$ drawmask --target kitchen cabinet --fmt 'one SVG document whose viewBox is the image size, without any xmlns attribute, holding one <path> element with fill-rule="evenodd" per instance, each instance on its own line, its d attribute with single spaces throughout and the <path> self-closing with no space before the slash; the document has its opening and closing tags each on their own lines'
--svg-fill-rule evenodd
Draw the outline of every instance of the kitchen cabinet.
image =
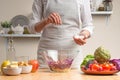
<svg viewBox="0 0 120 80">
<path fill-rule="evenodd" d="M 0 74 L 0 80 L 119 80 L 120 78 L 120 73 L 118 73 L 114 75 L 87 75 L 82 72 L 79 70 L 74 69 L 69 72 L 65 73 L 60 73 L 50 72 L 49 69 L 40 69 L 40 70 L 34 73 L 25 74 L 21 74 L 17 76 L 8 76 Z"/>
</svg>

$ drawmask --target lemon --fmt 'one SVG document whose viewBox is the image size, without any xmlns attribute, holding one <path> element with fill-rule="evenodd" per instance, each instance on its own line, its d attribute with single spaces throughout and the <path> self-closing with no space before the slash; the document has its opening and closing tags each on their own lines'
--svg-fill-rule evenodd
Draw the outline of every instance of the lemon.
<svg viewBox="0 0 120 80">
<path fill-rule="evenodd" d="M 1 65 L 1 72 L 3 68 L 3 67 L 7 67 L 7 65 L 10 65 L 10 61 L 8 60 L 7 60 L 3 61 L 3 63 Z"/>
<path fill-rule="evenodd" d="M 7 67 L 7 65 L 10 65 L 10 61 L 8 60 L 7 60 L 3 61 L 3 63 L 1 65 L 2 69 L 4 67 Z"/>
</svg>

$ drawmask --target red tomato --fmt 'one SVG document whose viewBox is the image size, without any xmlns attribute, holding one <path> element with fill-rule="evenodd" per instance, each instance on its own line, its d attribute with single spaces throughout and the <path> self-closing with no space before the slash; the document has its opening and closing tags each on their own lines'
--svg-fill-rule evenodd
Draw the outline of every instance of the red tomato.
<svg viewBox="0 0 120 80">
<path fill-rule="evenodd" d="M 32 71 L 30 72 L 36 72 L 38 70 L 39 66 L 39 64 L 37 60 L 29 60 L 28 64 L 29 63 L 31 66 L 32 64 Z"/>
<path fill-rule="evenodd" d="M 107 71 L 111 70 L 111 65 L 108 63 L 104 63 L 106 64 L 101 64 L 101 65 L 103 69 L 103 70 L 107 70 Z"/>
<path fill-rule="evenodd" d="M 100 68 L 99 64 L 92 64 L 91 66 L 91 70 L 95 71 L 99 71 L 100 69 Z"/>
<path fill-rule="evenodd" d="M 112 70 L 110 71 L 117 70 L 116 66 L 112 63 L 109 64 L 111 68 L 110 70 Z"/>
<path fill-rule="evenodd" d="M 115 66 L 113 63 L 109 63 L 109 64 L 111 68 Z"/>
</svg>

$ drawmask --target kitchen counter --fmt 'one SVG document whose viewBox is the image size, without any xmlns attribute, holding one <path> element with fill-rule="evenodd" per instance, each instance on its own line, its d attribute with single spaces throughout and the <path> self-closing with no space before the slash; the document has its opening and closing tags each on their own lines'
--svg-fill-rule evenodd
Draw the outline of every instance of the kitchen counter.
<svg viewBox="0 0 120 80">
<path fill-rule="evenodd" d="M 40 70 L 34 73 L 25 74 L 21 74 L 17 76 L 8 76 L 0 74 L 0 80 L 120 80 L 120 73 L 117 73 L 113 75 L 87 75 L 83 73 L 79 70 L 71 70 L 70 72 L 64 73 L 60 73 L 50 72 L 49 69 L 40 69 Z"/>
</svg>

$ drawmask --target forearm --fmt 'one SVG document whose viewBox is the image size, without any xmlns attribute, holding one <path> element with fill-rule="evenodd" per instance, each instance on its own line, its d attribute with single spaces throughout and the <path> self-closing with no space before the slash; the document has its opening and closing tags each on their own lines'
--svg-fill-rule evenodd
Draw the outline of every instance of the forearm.
<svg viewBox="0 0 120 80">
<path fill-rule="evenodd" d="M 36 23 L 35 27 L 35 31 L 38 32 L 40 32 L 46 25 L 51 23 L 57 25 L 61 25 L 62 23 L 62 21 L 60 15 L 57 13 L 52 12 L 54 13 L 52 13 L 48 16 L 49 17 L 40 22 Z"/>
<path fill-rule="evenodd" d="M 44 20 L 35 24 L 35 31 L 37 32 L 41 32 L 42 29 L 48 24 L 50 23 L 45 19 Z"/>
</svg>

